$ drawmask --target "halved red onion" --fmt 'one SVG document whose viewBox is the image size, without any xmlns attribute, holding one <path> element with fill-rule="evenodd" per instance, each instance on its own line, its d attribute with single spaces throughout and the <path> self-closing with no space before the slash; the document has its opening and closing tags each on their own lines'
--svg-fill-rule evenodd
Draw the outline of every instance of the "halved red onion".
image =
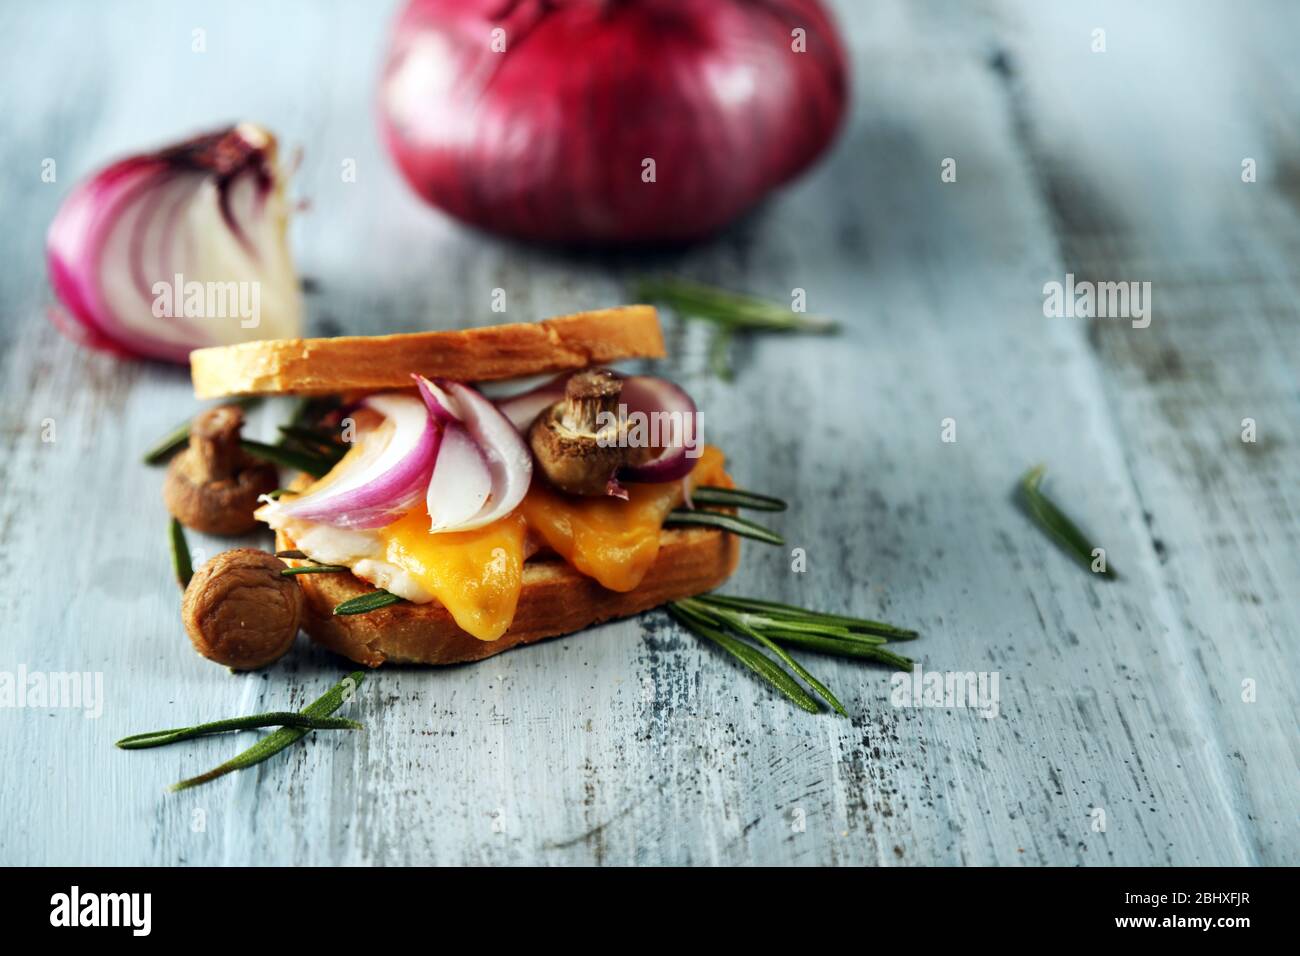
<svg viewBox="0 0 1300 956">
<path fill-rule="evenodd" d="M 359 445 L 345 460 L 346 472 L 328 483 L 320 491 L 302 496 L 282 505 L 282 512 L 288 516 L 317 521 L 343 528 L 362 529 L 382 527 L 395 521 L 414 507 L 429 486 L 435 460 L 440 459 L 440 447 L 443 431 L 420 400 L 408 395 L 385 394 L 368 397 L 362 404 L 385 416 L 385 422 L 378 428 L 362 433 L 357 439 Z"/>
<path fill-rule="evenodd" d="M 185 363 L 192 348 L 263 338 L 293 337 L 301 333 L 301 296 L 285 238 L 288 208 L 273 135 L 253 124 L 240 124 L 149 154 L 136 156 L 114 163 L 75 187 L 50 224 L 46 244 L 51 283 L 62 305 L 49 310 L 55 325 L 64 331 L 81 326 L 71 337 L 78 343 L 116 353 Z"/>
<path fill-rule="evenodd" d="M 432 380 L 418 374 L 415 378 L 431 417 L 440 419 L 449 414 L 454 420 L 444 424 L 443 446 L 439 451 L 425 499 L 431 519 L 431 533 L 469 530 L 487 525 L 511 513 L 521 503 L 532 479 L 532 455 L 512 423 L 485 397 L 470 387 L 445 379 Z"/>
</svg>

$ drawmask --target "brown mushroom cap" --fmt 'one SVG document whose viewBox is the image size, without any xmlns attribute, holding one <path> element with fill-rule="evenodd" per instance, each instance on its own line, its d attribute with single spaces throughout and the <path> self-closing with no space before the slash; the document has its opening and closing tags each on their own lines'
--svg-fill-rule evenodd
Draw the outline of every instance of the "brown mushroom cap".
<svg viewBox="0 0 1300 956">
<path fill-rule="evenodd" d="M 242 410 L 237 406 L 222 406 L 202 413 L 193 420 L 188 448 L 173 458 L 164 481 L 163 496 L 168 511 L 186 526 L 202 532 L 220 535 L 237 535 L 253 530 L 258 524 L 253 514 L 258 504 L 258 497 L 278 487 L 278 471 L 273 464 L 253 458 L 240 446 L 240 431 L 243 421 Z"/>
<path fill-rule="evenodd" d="M 198 654 L 218 663 L 240 670 L 256 669 L 277 660 L 294 644 L 302 616 L 304 596 L 295 579 L 280 574 L 287 566 L 279 559 L 264 551 L 243 548 L 222 552 L 200 568 L 194 575 L 184 593 L 182 605 L 182 622 Z"/>
</svg>

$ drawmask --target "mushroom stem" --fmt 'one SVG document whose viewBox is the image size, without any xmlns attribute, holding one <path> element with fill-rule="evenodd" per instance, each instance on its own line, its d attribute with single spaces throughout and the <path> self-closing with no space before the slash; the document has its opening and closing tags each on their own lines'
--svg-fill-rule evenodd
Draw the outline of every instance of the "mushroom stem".
<svg viewBox="0 0 1300 956">
<path fill-rule="evenodd" d="M 609 369 L 587 369 L 572 375 L 566 382 L 564 404 L 559 423 L 566 429 L 578 435 L 597 435 L 601 412 L 615 414 L 622 389 L 622 380 Z"/>
<path fill-rule="evenodd" d="M 238 406 L 229 405 L 214 408 L 201 414 L 194 419 L 189 440 L 189 446 L 198 475 L 202 480 L 224 480 L 233 476 L 244 463 L 244 454 L 240 444 L 240 432 L 244 420 L 242 411 Z"/>
<path fill-rule="evenodd" d="M 256 528 L 257 522 L 253 515 L 260 495 L 271 491 L 279 484 L 275 465 L 254 459 L 243 450 L 240 441 L 243 413 L 237 406 L 222 406 L 202 413 L 194 419 L 187 448 L 171 461 L 163 487 L 163 496 L 169 512 L 187 527 L 212 534 L 241 534 Z"/>
<path fill-rule="evenodd" d="M 642 460 L 652 450 L 628 446 L 624 425 L 616 414 L 622 392 L 623 380 L 609 369 L 595 368 L 576 373 L 567 380 L 564 398 L 540 414 L 529 430 L 529 443 L 540 470 L 554 487 L 571 494 L 627 496 L 616 480 L 619 469 Z"/>
</svg>

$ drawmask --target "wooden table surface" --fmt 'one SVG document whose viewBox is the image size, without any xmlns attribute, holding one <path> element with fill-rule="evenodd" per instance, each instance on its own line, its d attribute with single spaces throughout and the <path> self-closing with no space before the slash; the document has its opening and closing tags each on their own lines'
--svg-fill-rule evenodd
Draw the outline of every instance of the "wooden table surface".
<svg viewBox="0 0 1300 956">
<path fill-rule="evenodd" d="M 679 252 L 574 256 L 500 241 L 462 229 L 412 199 L 379 146 L 371 103 L 390 10 L 364 3 L 159 3 L 6 5 L 0 18 L 4 230 L 0 231 L 0 557 L 12 576 L 0 592 L 0 671 L 102 672 L 102 717 L 67 709 L 0 708 L 0 864 L 1272 864 L 1300 862 L 1296 804 L 1300 534 L 1300 266 L 1300 6 L 1278 3 L 847 2 L 837 6 L 854 65 L 854 98 L 845 131 L 823 164 L 718 240 Z M 766 339 L 742 347 L 734 385 L 709 378 L 703 330 L 670 326 L 671 358 L 659 367 L 692 390 L 741 482 L 795 502 L 775 523 L 808 556 L 806 573 L 792 573 L 789 551 L 750 544 L 730 590 L 891 619 L 925 632 L 914 648 L 926 669 L 999 674 L 999 713 L 891 706 L 889 671 L 808 656 L 852 716 L 802 714 L 657 612 L 464 667 L 374 671 L 351 706 L 365 733 L 315 736 L 258 768 L 176 796 L 163 787 L 242 750 L 250 734 L 131 754 L 111 746 L 123 734 L 257 710 L 299 708 L 344 674 L 343 662 L 306 644 L 264 672 L 235 676 L 193 654 L 179 624 L 156 470 L 139 465 L 142 449 L 196 406 L 184 371 L 92 356 L 63 340 L 45 321 L 44 229 L 73 182 L 111 157 L 241 117 L 265 123 L 306 154 L 294 189 L 312 203 L 292 229 L 298 266 L 318 286 L 307 302 L 313 332 L 388 332 L 494 323 L 492 289 L 505 288 L 511 321 L 621 303 L 637 274 L 661 269 L 782 299 L 804 287 L 811 310 L 843 321 L 839 338 Z M 1049 489 L 1105 547 L 1121 579 L 1108 584 L 1067 561 L 1010 502 L 1014 480 L 1033 462 L 1049 464 Z M 1043 285 L 1076 280 L 1151 282 L 1152 323 L 1043 316 Z M 273 404 L 254 415 L 254 434 L 269 438 L 285 410 Z M 206 29 L 207 53 L 191 52 L 192 29 Z M 57 160 L 57 182 L 41 182 L 44 159 Z M 956 159 L 957 182 L 940 181 L 944 159 Z M 1241 441 L 1245 418 L 1256 421 L 1257 442 Z M 207 555 L 227 544 L 195 536 Z"/>
</svg>

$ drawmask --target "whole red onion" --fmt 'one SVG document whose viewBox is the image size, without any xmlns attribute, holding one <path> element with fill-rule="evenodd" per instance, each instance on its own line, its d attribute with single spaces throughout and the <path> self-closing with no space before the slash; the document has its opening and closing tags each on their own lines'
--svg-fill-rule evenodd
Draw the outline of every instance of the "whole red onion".
<svg viewBox="0 0 1300 956">
<path fill-rule="evenodd" d="M 847 98 L 846 64 L 835 29 L 819 0 L 412 0 L 401 15 L 382 80 L 380 99 L 384 136 L 405 177 L 426 200 L 468 223 L 519 237 L 566 242 L 691 240 L 715 232 L 810 164 L 830 143 L 840 123 Z"/>
</svg>

